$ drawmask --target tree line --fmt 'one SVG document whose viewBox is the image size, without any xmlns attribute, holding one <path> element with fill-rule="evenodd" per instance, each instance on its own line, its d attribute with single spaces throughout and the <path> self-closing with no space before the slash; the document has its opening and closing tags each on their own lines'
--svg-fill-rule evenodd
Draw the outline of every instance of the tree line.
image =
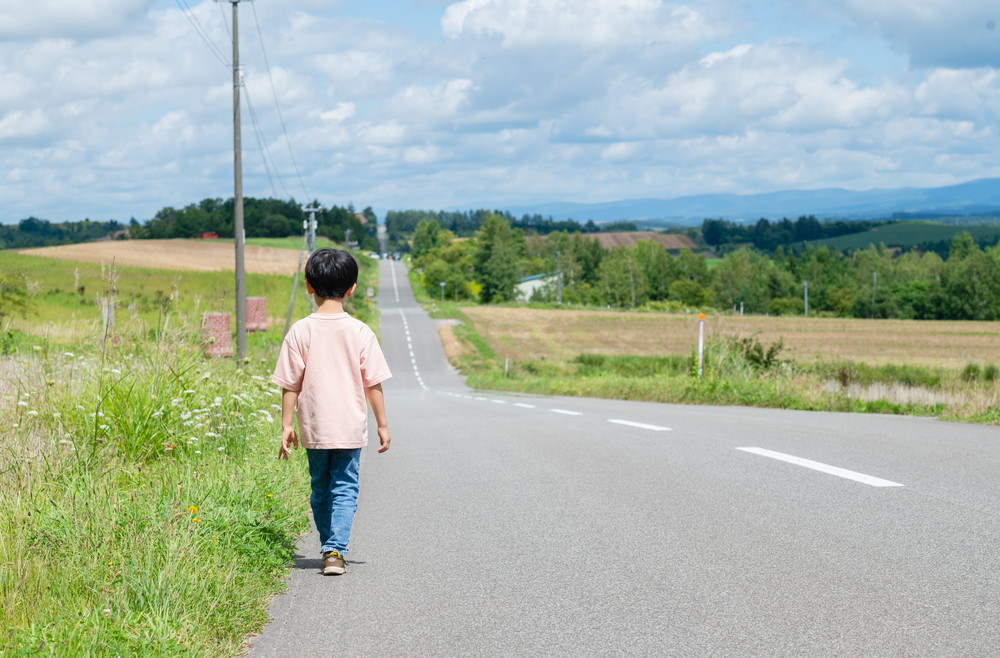
<svg viewBox="0 0 1000 658">
<path fill-rule="evenodd" d="M 519 299 L 518 285 L 525 276 L 547 275 L 528 301 L 626 308 L 740 311 L 757 314 L 804 315 L 808 296 L 808 313 L 836 317 L 969 320 L 1000 320 L 1000 244 L 982 249 L 966 231 L 953 238 L 945 258 L 933 252 L 899 254 L 880 245 L 845 253 L 825 247 L 793 250 L 779 244 L 771 255 L 750 247 L 740 247 L 709 263 L 709 259 L 684 249 L 675 257 L 651 240 L 605 250 L 591 235 L 558 231 L 542 236 L 529 236 L 501 216 L 489 212 L 472 239 L 456 240 L 456 235 L 431 219 L 422 220 L 414 230 L 412 256 L 428 293 L 450 299 L 495 303 Z"/>
<path fill-rule="evenodd" d="M 477 233 L 488 217 L 495 216 L 504 220 L 514 228 L 531 234 L 546 235 L 559 231 L 568 232 L 593 233 L 619 231 L 637 231 L 635 222 L 621 221 L 598 225 L 592 220 L 582 223 L 572 219 L 558 220 L 538 214 L 525 214 L 518 218 L 508 211 L 478 209 L 466 211 L 439 211 L 417 210 L 388 211 L 385 220 L 390 248 L 394 251 L 407 251 L 409 247 L 409 239 L 421 222 L 431 222 L 459 237 L 471 237 Z"/>
<path fill-rule="evenodd" d="M 773 222 L 763 217 L 754 224 L 739 223 L 718 219 L 705 219 L 702 224 L 702 238 L 707 245 L 717 248 L 727 245 L 738 245 L 749 244 L 761 251 L 772 252 L 779 246 L 798 244 L 813 240 L 817 240 L 864 232 L 877 227 L 893 223 L 891 220 L 857 221 L 847 222 L 842 220 L 821 222 L 814 216 L 801 216 L 794 222 L 786 218 Z"/>
<path fill-rule="evenodd" d="M 207 198 L 180 208 L 168 206 L 158 211 L 151 220 L 141 223 L 133 218 L 128 225 L 113 220 L 106 222 L 83 221 L 55 223 L 33 217 L 23 219 L 16 225 L 0 225 L 3 248 L 25 248 L 76 243 L 111 237 L 137 239 L 195 238 L 205 234 L 213 234 L 223 238 L 234 238 L 234 199 Z M 246 197 L 244 201 L 244 222 L 246 237 L 278 237 L 299 236 L 303 234 L 303 223 L 307 216 L 295 200 L 261 199 Z M 311 206 L 317 208 L 317 235 L 342 243 L 349 239 L 364 250 L 377 250 L 377 218 L 370 206 L 359 213 L 351 206 L 344 207 L 332 206 L 327 208 L 314 201 Z"/>
<path fill-rule="evenodd" d="M 107 237 L 124 229 L 126 226 L 115 220 L 100 222 L 87 219 L 76 222 L 60 222 L 56 223 L 30 216 L 12 225 L 0 225 L 0 238 L 3 249 L 17 249 L 78 243 Z"/>
<path fill-rule="evenodd" d="M 220 237 L 232 238 L 234 234 L 234 199 L 207 198 L 198 203 L 179 208 L 165 207 L 143 225 L 129 230 L 131 238 L 144 239 L 192 238 L 207 233 L 214 233 Z M 295 200 L 261 199 L 246 197 L 244 201 L 244 224 L 246 237 L 284 237 L 302 235 L 306 214 Z M 378 246 L 376 237 L 377 219 L 370 206 L 357 214 L 352 206 L 344 207 L 332 206 L 327 208 L 314 201 L 311 207 L 316 207 L 317 235 L 339 242 L 355 241 L 361 249 L 376 250 Z"/>
</svg>

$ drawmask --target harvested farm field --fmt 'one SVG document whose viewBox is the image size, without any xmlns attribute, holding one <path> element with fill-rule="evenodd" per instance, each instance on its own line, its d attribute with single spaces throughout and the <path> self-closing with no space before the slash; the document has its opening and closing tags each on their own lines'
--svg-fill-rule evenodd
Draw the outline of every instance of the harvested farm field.
<svg viewBox="0 0 1000 658">
<path fill-rule="evenodd" d="M 19 253 L 70 261 L 101 263 L 160 269 L 198 271 L 234 270 L 234 244 L 230 241 L 179 239 L 162 240 L 116 240 L 17 250 Z M 245 249 L 245 270 L 252 273 L 291 275 L 295 272 L 298 264 L 298 252 L 294 250 L 269 247 L 247 245 Z"/>
<path fill-rule="evenodd" d="M 726 335 L 754 336 L 767 345 L 781 339 L 785 346 L 783 356 L 802 362 L 822 360 L 850 360 L 874 364 L 886 363 L 959 368 L 969 363 L 1000 363 L 1000 323 L 952 321 L 870 320 L 831 318 L 803 318 L 723 315 L 708 317 L 705 322 L 706 337 Z M 699 322 L 696 315 L 686 315 L 596 310 L 561 310 L 476 306 L 462 309 L 477 331 L 499 355 L 508 355 L 515 360 L 569 360 L 582 353 L 647 356 L 690 353 L 697 344 Z"/>
</svg>

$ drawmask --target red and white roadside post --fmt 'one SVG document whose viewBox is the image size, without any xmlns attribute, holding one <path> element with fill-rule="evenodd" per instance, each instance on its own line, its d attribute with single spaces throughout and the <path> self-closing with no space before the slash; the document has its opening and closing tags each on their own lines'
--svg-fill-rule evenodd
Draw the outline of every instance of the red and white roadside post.
<svg viewBox="0 0 1000 658">
<path fill-rule="evenodd" d="M 699 325 L 698 348 L 698 377 L 701 378 L 703 371 L 703 360 L 704 338 L 704 327 L 705 313 L 699 313 Z"/>
</svg>

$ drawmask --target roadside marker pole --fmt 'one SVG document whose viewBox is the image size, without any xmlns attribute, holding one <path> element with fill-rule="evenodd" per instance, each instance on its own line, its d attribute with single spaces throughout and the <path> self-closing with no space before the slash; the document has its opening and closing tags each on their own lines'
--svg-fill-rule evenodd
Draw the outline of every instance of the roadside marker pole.
<svg viewBox="0 0 1000 658">
<path fill-rule="evenodd" d="M 509 355 L 505 355 L 505 357 L 504 376 L 507 377 L 509 372 Z"/>
<path fill-rule="evenodd" d="M 705 313 L 699 313 L 699 327 L 698 350 L 698 377 L 701 378 L 703 371 L 703 360 L 704 338 L 704 325 Z"/>
</svg>

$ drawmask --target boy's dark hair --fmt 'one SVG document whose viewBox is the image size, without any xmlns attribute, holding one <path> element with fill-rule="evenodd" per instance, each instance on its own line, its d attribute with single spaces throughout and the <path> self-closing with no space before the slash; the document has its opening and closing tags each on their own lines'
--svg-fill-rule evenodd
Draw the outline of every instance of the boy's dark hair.
<svg viewBox="0 0 1000 658">
<path fill-rule="evenodd" d="M 359 271 L 357 262 L 348 252 L 327 248 L 322 248 L 315 251 L 308 259 L 305 269 L 305 278 L 319 297 L 327 299 L 337 299 L 345 297 L 346 293 L 357 281 Z"/>
</svg>

